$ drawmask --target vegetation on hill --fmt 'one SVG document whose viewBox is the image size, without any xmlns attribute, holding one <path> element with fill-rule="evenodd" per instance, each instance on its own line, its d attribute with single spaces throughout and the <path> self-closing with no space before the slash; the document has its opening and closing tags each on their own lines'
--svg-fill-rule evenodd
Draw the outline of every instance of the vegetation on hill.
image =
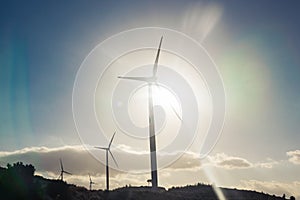
<svg viewBox="0 0 300 200">
<path fill-rule="evenodd" d="M 131 200 L 163 200 L 167 199 L 176 200 L 216 200 L 218 199 L 213 186 L 204 184 L 191 185 L 182 187 L 173 187 L 167 190 L 163 188 L 153 190 L 149 187 L 125 187 L 116 189 L 109 192 L 101 190 L 94 190 L 90 191 L 83 187 L 79 187 L 60 180 L 52 180 L 46 179 L 40 176 L 34 176 L 35 168 L 31 165 L 25 165 L 19 162 L 12 165 L 8 164 L 6 168 L 0 167 L 0 199 L 20 199 L 24 200 L 28 199 L 35 200 L 55 200 L 59 199 L 66 200 L 117 200 L 122 199 Z M 285 196 L 279 197 L 272 195 L 251 191 L 232 189 L 220 188 L 227 200 L 280 200 L 285 199 Z M 295 197 L 291 196 L 289 200 L 295 200 Z"/>
<path fill-rule="evenodd" d="M 1 199 L 29 199 L 33 200 L 52 199 L 70 199 L 69 193 L 68 191 L 69 185 L 59 180 L 49 180 L 39 176 L 34 176 L 35 169 L 33 165 L 25 165 L 21 162 L 18 162 L 12 165 L 8 164 L 6 169 L 1 167 L 0 174 L 0 189 Z"/>
</svg>

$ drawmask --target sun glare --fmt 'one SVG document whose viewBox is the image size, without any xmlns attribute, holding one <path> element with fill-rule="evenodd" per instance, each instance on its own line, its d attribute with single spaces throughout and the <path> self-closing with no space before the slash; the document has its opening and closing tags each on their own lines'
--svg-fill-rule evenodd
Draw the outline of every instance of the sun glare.
<svg viewBox="0 0 300 200">
<path fill-rule="evenodd" d="M 153 104 L 160 107 L 164 110 L 166 119 L 175 120 L 181 117 L 182 113 L 180 101 L 172 91 L 166 87 L 162 85 L 152 85 Z M 145 85 L 132 92 L 129 102 L 128 112 L 132 121 L 136 126 L 141 127 L 147 127 L 148 125 L 148 87 L 149 86 Z"/>
<path fill-rule="evenodd" d="M 161 106 L 165 109 L 170 109 L 170 108 L 175 112 L 179 114 L 180 112 L 181 114 L 181 107 L 180 102 L 174 93 L 164 86 L 158 85 L 156 85 L 152 87 L 153 93 L 154 104 L 157 105 Z"/>
</svg>

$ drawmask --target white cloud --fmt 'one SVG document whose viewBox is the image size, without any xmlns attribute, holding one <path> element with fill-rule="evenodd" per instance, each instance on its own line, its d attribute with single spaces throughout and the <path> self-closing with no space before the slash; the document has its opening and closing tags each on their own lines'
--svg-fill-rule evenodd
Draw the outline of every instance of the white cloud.
<svg viewBox="0 0 300 200">
<path fill-rule="evenodd" d="M 191 152 L 185 152 L 180 158 L 170 165 L 167 167 L 171 169 L 182 170 L 182 169 L 189 170 L 196 170 L 200 168 L 201 167 L 200 158 L 199 160 L 199 155 Z"/>
<path fill-rule="evenodd" d="M 279 162 L 274 160 L 270 158 L 268 158 L 267 161 L 263 162 L 259 162 L 254 164 L 255 167 L 265 168 L 270 169 L 274 167 L 274 165 L 278 165 L 279 163 Z"/>
<path fill-rule="evenodd" d="M 219 167 L 227 169 L 238 169 L 249 168 L 253 166 L 254 165 L 247 160 L 243 158 L 237 157 L 229 156 L 223 153 L 219 153 L 214 156 L 209 156 L 208 158 L 210 162 L 211 163 L 216 166 Z"/>
<path fill-rule="evenodd" d="M 251 162 L 244 158 L 234 156 L 230 156 L 224 153 L 217 153 L 216 155 L 207 157 L 208 161 L 209 162 L 205 164 L 208 165 L 212 165 L 216 167 L 222 168 L 230 170 L 237 169 L 259 168 L 265 168 L 270 169 L 274 167 L 274 165 L 276 165 L 280 163 L 268 157 L 266 161 L 258 162 Z"/>
<path fill-rule="evenodd" d="M 300 150 L 296 150 L 292 151 L 289 151 L 286 153 L 289 158 L 290 156 L 289 160 L 291 163 L 299 165 L 300 163 Z"/>
<path fill-rule="evenodd" d="M 296 198 L 296 199 L 300 198 L 300 192 L 299 190 L 300 186 L 300 182 L 298 181 L 287 183 L 275 181 L 268 181 L 250 180 L 243 180 L 241 185 L 240 188 L 256 190 L 257 191 L 263 191 L 270 194 L 274 194 L 274 193 L 279 196 L 281 196 L 286 193 L 286 197 L 293 196 L 297 197 Z"/>
</svg>

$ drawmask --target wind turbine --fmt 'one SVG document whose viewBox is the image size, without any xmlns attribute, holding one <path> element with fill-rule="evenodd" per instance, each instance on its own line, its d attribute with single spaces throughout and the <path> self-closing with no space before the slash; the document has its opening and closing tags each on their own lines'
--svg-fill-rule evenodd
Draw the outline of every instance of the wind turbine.
<svg viewBox="0 0 300 200">
<path fill-rule="evenodd" d="M 160 40 L 159 46 L 158 48 L 156 57 L 153 68 L 153 72 L 152 76 L 142 77 L 128 77 L 118 76 L 118 78 L 122 79 L 126 79 L 145 82 L 148 84 L 148 99 L 149 119 L 149 135 L 150 149 L 151 169 L 151 178 L 152 188 L 155 189 L 158 187 L 157 165 L 156 147 L 155 130 L 155 122 L 154 117 L 153 100 L 152 87 L 153 85 L 157 85 L 157 73 L 158 63 L 163 37 L 163 35 Z"/>
<path fill-rule="evenodd" d="M 96 183 L 92 181 L 90 174 L 89 173 L 89 177 L 90 183 L 89 181 L 90 185 L 89 186 L 90 190 L 92 190 L 92 185 L 95 184 L 96 184 Z"/>
<path fill-rule="evenodd" d="M 114 138 L 116 132 L 115 131 L 109 143 L 108 147 L 96 147 L 94 148 L 105 150 L 106 152 L 106 190 L 109 191 L 109 167 L 108 158 L 108 154 L 109 152 L 111 156 L 117 167 L 118 167 L 118 165 L 111 151 L 110 150 L 111 145 Z"/>
<path fill-rule="evenodd" d="M 64 170 L 62 160 L 60 157 L 60 162 L 61 172 L 59 178 L 61 178 L 61 181 L 63 181 L 63 176 L 64 172 L 66 174 L 73 175 L 71 173 Z"/>
<path fill-rule="evenodd" d="M 151 179 L 147 179 L 148 187 L 149 185 L 152 181 Z"/>
</svg>

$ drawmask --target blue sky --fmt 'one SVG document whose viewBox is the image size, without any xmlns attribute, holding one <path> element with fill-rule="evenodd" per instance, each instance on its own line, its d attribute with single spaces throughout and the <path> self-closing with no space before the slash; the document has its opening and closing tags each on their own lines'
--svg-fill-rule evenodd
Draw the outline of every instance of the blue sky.
<svg viewBox="0 0 300 200">
<path fill-rule="evenodd" d="M 72 116 L 72 91 L 77 71 L 87 54 L 98 44 L 110 36 L 124 30 L 140 27 L 156 26 L 178 30 L 192 37 L 204 46 L 213 58 L 220 70 L 227 96 L 227 115 L 223 133 L 211 156 L 223 153 L 232 157 L 243 158 L 254 163 L 271 160 L 281 163 L 289 160 L 286 152 L 300 150 L 299 143 L 300 96 L 298 87 L 300 83 L 300 55 L 300 29 L 298 17 L 300 3 L 296 1 L 246 1 L 231 0 L 224 1 L 126 1 L 121 2 L 97 1 L 1 1 L 0 12 L 0 151 L 9 152 L 29 147 L 39 147 L 58 148 L 68 145 L 80 145 Z M 287 168 L 281 166 L 267 173 L 271 176 L 286 169 L 292 169 L 288 176 L 278 175 L 272 180 L 263 176 L 258 178 L 259 181 L 275 181 L 289 184 L 295 181 L 300 181 L 300 177 L 295 175 L 297 165 L 287 161 Z M 196 27 L 203 18 L 210 22 L 212 18 L 206 18 L 201 12 L 212 6 L 218 8 L 219 14 L 212 27 L 208 26 L 206 34 Z M 238 176 L 232 183 L 221 179 L 220 184 L 236 186 L 242 178 Z M 247 174 L 256 174 L 247 170 Z M 252 178 L 247 176 L 248 181 Z"/>
</svg>

